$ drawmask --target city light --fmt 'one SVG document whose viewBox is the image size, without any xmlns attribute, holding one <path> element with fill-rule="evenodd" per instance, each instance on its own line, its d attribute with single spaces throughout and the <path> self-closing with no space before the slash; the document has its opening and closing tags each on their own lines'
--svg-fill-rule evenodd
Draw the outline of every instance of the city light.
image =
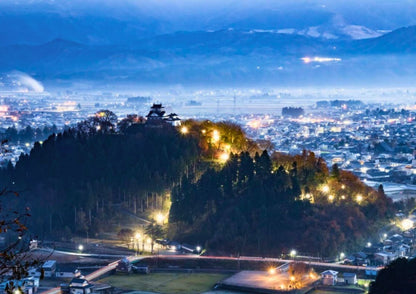
<svg viewBox="0 0 416 294">
<path fill-rule="evenodd" d="M 345 189 L 345 185 L 343 184 L 341 187 L 341 189 Z"/>
<path fill-rule="evenodd" d="M 224 163 L 229 160 L 230 155 L 228 154 L 230 153 L 224 152 L 220 154 L 219 159 L 220 161 Z"/>
<path fill-rule="evenodd" d="M 297 253 L 296 250 L 291 250 L 290 252 L 290 256 L 293 257 L 295 257 Z"/>
<path fill-rule="evenodd" d="M 326 185 L 322 187 L 322 192 L 327 193 L 328 193 L 330 189 L 328 185 Z"/>
<path fill-rule="evenodd" d="M 359 194 L 356 196 L 356 201 L 359 203 L 363 200 L 363 196 Z"/>
<path fill-rule="evenodd" d="M 199 246 L 197 246 L 196 249 L 197 252 L 200 252 L 202 248 Z"/>
<path fill-rule="evenodd" d="M 405 219 L 401 221 L 400 225 L 403 231 L 407 231 L 413 228 L 414 224 L 415 223 L 411 220 L 409 219 Z"/>
<path fill-rule="evenodd" d="M 372 245 L 371 241 L 370 243 L 369 241 L 367 244 L 367 247 L 371 247 Z"/>
<path fill-rule="evenodd" d="M 185 126 L 183 126 L 180 131 L 181 131 L 182 134 L 187 134 L 189 131 L 187 127 Z"/>
<path fill-rule="evenodd" d="M 268 272 L 270 273 L 268 274 L 275 274 L 276 273 L 276 269 L 272 267 L 273 268 L 269 268 Z"/>
<path fill-rule="evenodd" d="M 290 276 L 290 281 L 293 281 L 291 282 L 295 281 L 295 277 L 294 276 Z"/>
<path fill-rule="evenodd" d="M 141 234 L 140 233 L 136 233 L 135 236 L 136 239 L 140 239 L 141 238 Z"/>
<path fill-rule="evenodd" d="M 345 255 L 342 251 L 340 254 L 340 259 L 342 259 L 346 256 Z"/>
<path fill-rule="evenodd" d="M 329 201 L 333 201 L 334 200 L 334 196 L 333 195 L 329 195 L 328 197 Z"/>
<path fill-rule="evenodd" d="M 79 252 L 80 251 L 83 251 L 84 247 L 81 243 L 78 247 Z"/>
</svg>

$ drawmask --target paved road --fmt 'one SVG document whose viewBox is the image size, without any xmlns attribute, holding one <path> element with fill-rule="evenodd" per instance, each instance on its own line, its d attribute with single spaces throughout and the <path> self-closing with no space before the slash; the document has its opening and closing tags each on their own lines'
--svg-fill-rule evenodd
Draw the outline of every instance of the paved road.
<svg viewBox="0 0 416 294">
<path fill-rule="evenodd" d="M 126 258 L 131 261 L 131 262 L 146 258 L 153 258 L 176 259 L 197 259 L 222 260 L 229 260 L 252 261 L 272 262 L 281 263 L 290 263 L 294 261 L 290 259 L 270 258 L 256 257 L 243 256 L 237 257 L 210 256 L 188 255 L 153 255 L 151 256 L 130 256 Z M 311 265 L 327 267 L 329 269 L 336 269 L 343 270 L 341 269 L 356 270 L 365 270 L 368 268 L 364 266 L 357 266 L 338 264 L 334 263 L 330 263 L 316 262 L 312 261 L 310 262 L 305 262 Z M 117 260 L 97 270 L 84 277 L 90 281 L 98 278 L 115 269 L 117 265 L 120 260 Z M 47 294 L 56 294 L 60 293 L 60 288 L 54 288 L 40 293 Z M 377 267 L 378 270 L 383 267 Z M 74 254 L 72 253 L 66 253 L 69 254 Z M 63 251 L 60 253 L 64 253 Z"/>
</svg>

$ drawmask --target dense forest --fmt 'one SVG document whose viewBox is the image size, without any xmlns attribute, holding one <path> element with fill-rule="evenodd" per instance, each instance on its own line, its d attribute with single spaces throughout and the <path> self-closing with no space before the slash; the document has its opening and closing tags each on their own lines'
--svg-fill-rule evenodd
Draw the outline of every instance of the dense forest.
<svg viewBox="0 0 416 294">
<path fill-rule="evenodd" d="M 198 240 L 205 243 L 208 248 L 237 255 L 257 254 L 274 256 L 289 252 L 293 248 L 305 255 L 333 256 L 347 249 L 351 249 L 364 242 L 392 212 L 390 199 L 385 196 L 382 186 L 377 192 L 361 183 L 352 173 L 339 170 L 335 164 L 330 172 L 324 161 L 313 153 L 304 151 L 302 155 L 290 156 L 277 153 L 271 157 L 265 150 L 260 156 L 257 152 L 253 159 L 247 151 L 232 156 L 221 170 L 209 169 L 197 180 L 183 179 L 182 184 L 174 188 L 172 195 L 172 203 L 170 215 L 170 232 L 172 237 L 184 240 Z"/>
<path fill-rule="evenodd" d="M 163 128 L 147 128 L 138 118 L 136 123 L 127 124 L 123 119 L 119 124 L 120 132 L 112 128 L 117 119 L 102 116 L 99 121 L 88 120 L 71 129 L 50 137 L 41 144 L 36 142 L 29 155 L 21 155 L 15 167 L 10 164 L 1 174 L 2 186 L 18 191 L 25 205 L 32 208 L 31 229 L 41 236 L 56 234 L 67 236 L 76 233 L 83 235 L 102 232 L 118 211 L 122 214 L 128 211 L 133 213 L 141 210 L 162 208 L 167 197 L 161 197 L 181 180 L 182 175 L 195 167 L 199 156 L 198 145 L 195 138 L 182 136 L 176 129 L 168 125 Z M 129 117 L 130 121 L 135 122 L 135 118 Z"/>
<path fill-rule="evenodd" d="M 167 229 L 168 237 L 181 241 L 204 244 L 207 249 L 228 254 L 247 254 L 278 255 L 294 248 L 303 254 L 329 256 L 354 247 L 374 232 L 392 214 L 391 201 L 385 195 L 381 186 L 377 192 L 366 186 L 353 174 L 340 170 L 335 164 L 330 171 L 324 160 L 307 151 L 295 157 L 261 149 L 272 145 L 262 142 L 263 146 L 247 138 L 240 126 L 232 123 L 187 120 L 178 128 L 166 123 L 150 126 L 142 116 L 130 115 L 120 121 L 111 111 L 103 110 L 72 128 L 52 135 L 42 143 L 36 143 L 29 155 L 21 155 L 15 167 L 10 164 L 0 174 L 1 185 L 19 192 L 24 205 L 32 209 L 32 231 L 39 235 L 67 238 L 74 234 L 91 236 L 111 230 L 111 225 L 127 214 L 149 217 L 148 212 L 168 209 L 171 204 Z"/>
</svg>

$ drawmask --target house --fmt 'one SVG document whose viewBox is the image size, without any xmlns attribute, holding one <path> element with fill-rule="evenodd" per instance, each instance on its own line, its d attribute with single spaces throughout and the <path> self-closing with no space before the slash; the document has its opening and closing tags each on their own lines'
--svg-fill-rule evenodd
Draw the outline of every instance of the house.
<svg viewBox="0 0 416 294">
<path fill-rule="evenodd" d="M 397 258 L 397 255 L 393 253 L 384 251 L 380 252 L 378 252 L 374 254 L 374 260 L 378 261 L 379 262 L 384 265 L 388 264 L 389 263 L 393 260 Z"/>
<path fill-rule="evenodd" d="M 181 120 L 176 113 L 172 113 L 168 115 L 167 115 L 165 119 L 165 121 L 173 126 L 180 126 L 181 124 Z"/>
<path fill-rule="evenodd" d="M 89 283 L 86 279 L 77 277 L 72 279 L 69 285 L 69 293 L 72 294 L 87 294 L 92 292 L 93 285 Z"/>
<path fill-rule="evenodd" d="M 45 278 L 50 277 L 48 278 L 55 277 L 56 267 L 56 261 L 54 260 L 48 260 L 43 264 L 42 268 L 44 272 L 44 276 Z"/>
<path fill-rule="evenodd" d="M 335 285 L 337 281 L 338 277 L 338 272 L 331 270 L 327 270 L 321 273 L 322 284 L 325 285 Z"/>
<path fill-rule="evenodd" d="M 343 275 L 344 283 L 347 285 L 353 285 L 357 284 L 357 275 L 354 273 L 344 273 Z"/>
</svg>

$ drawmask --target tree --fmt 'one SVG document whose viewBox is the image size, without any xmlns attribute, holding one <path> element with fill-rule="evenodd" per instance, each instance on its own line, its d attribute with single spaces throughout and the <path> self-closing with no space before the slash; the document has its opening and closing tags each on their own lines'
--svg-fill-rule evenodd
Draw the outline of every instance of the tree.
<svg viewBox="0 0 416 294">
<path fill-rule="evenodd" d="M 128 114 L 126 118 L 122 119 L 118 124 L 118 128 L 120 132 L 124 133 L 131 125 L 135 124 L 144 123 L 145 121 L 144 117 L 140 116 L 139 116 L 136 114 Z"/>
<path fill-rule="evenodd" d="M 123 228 L 118 232 L 117 237 L 126 242 L 128 246 L 129 248 L 129 245 L 132 237 L 133 239 L 134 235 L 134 234 L 132 230 L 127 228 Z"/>
<path fill-rule="evenodd" d="M 97 112 L 96 111 L 95 117 L 94 115 L 93 119 L 98 130 L 102 132 L 107 132 L 114 131 L 118 118 L 117 118 L 116 114 L 109 110 L 101 110 Z"/>
<path fill-rule="evenodd" d="M 13 199 L 9 199 L 11 197 L 15 198 L 19 194 L 17 193 L 3 188 L 0 192 L 0 237 L 7 236 L 10 241 L 4 248 L 0 249 L 0 278 L 7 274 L 11 275 L 10 278 L 16 280 L 20 280 L 28 275 L 29 268 L 38 265 L 40 261 L 33 258 L 28 250 L 26 241 L 28 241 L 26 237 L 27 228 L 26 225 L 27 218 L 30 216 L 28 207 L 20 210 L 16 209 L 8 209 Z M 11 294 L 18 285 L 10 284 L 6 291 Z M 9 203 L 5 201 L 7 196 L 7 200 L 11 200 Z"/>
<path fill-rule="evenodd" d="M 145 231 L 146 235 L 151 238 L 151 252 L 153 253 L 154 244 L 155 240 L 159 239 L 164 237 L 165 233 L 164 228 L 160 225 L 155 222 L 152 222 L 146 226 Z"/>
<path fill-rule="evenodd" d="M 369 294 L 394 294 L 392 293 L 408 294 L 415 293 L 416 285 L 416 259 L 398 258 L 392 262 L 379 272 L 377 276 L 375 281 L 371 283 L 370 287 Z"/>
</svg>

